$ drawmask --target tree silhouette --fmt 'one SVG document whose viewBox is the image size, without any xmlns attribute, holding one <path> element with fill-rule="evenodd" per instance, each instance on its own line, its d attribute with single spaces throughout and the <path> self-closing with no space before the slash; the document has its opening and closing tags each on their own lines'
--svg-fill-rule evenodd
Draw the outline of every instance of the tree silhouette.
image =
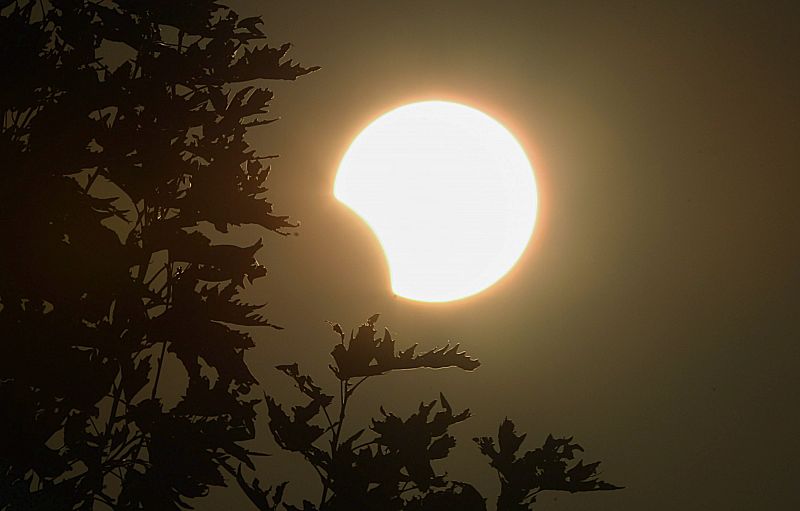
<svg viewBox="0 0 800 511">
<path fill-rule="evenodd" d="M 3 118 L 0 152 L 4 166 L 0 191 L 2 233 L 10 247 L 2 251 L 0 374 L 0 509 L 87 509 L 97 501 L 119 509 L 177 509 L 225 481 L 221 470 L 232 458 L 252 468 L 251 454 L 241 443 L 255 436 L 254 379 L 242 357 L 254 342 L 234 326 L 270 326 L 258 306 L 241 302 L 236 294 L 267 272 L 254 258 L 261 241 L 245 247 L 213 244 L 206 234 L 249 223 L 280 234 L 291 226 L 286 217 L 275 215 L 264 195 L 269 168 L 244 139 L 247 129 L 273 121 L 265 116 L 272 95 L 264 80 L 293 80 L 311 71 L 284 58 L 290 46 L 265 46 L 260 18 L 243 18 L 213 0 L 178 2 L 123 0 L 100 2 L 56 0 L 49 1 L 0 1 L 0 108 Z M 175 406 L 164 403 L 159 385 L 172 358 L 185 369 L 185 391 Z"/>
<path fill-rule="evenodd" d="M 256 408 L 266 402 L 270 432 L 280 447 L 300 454 L 320 474 L 321 492 L 316 505 L 306 500 L 300 509 L 485 509 L 485 501 L 472 485 L 448 479 L 434 468 L 456 443 L 448 428 L 468 419 L 469 411 L 455 412 L 445 397 L 420 404 L 418 411 L 405 419 L 384 410 L 370 425 L 350 433 L 344 427 L 349 402 L 363 381 L 391 371 L 447 367 L 474 370 L 479 364 L 454 346 L 416 354 L 415 346 L 398 352 L 389 332 L 376 339 L 376 314 L 347 339 L 340 326 L 332 325 L 341 342 L 332 349 L 333 371 L 341 385 L 337 396 L 326 393 L 294 364 L 277 367 L 293 380 L 308 402 L 286 411 L 270 396 L 263 396 L 243 357 L 254 341 L 238 327 L 278 328 L 264 317 L 262 305 L 243 302 L 241 292 L 267 273 L 254 257 L 262 245 L 260 238 L 245 246 L 213 242 L 234 226 L 249 224 L 282 235 L 293 227 L 286 216 L 276 215 L 265 197 L 269 155 L 258 155 L 244 137 L 250 129 L 268 124 L 269 80 L 294 80 L 312 71 L 285 58 L 290 46 L 267 46 L 259 17 L 244 18 L 215 0 L 172 2 L 152 0 L 0 0 L 0 158 L 0 225 L 4 238 L 0 287 L 0 461 L 0 509 L 182 509 L 214 487 L 236 482 L 258 509 L 298 509 L 283 500 L 286 482 L 263 489 L 246 443 L 256 437 Z M 499 451 L 491 438 L 475 439 L 501 477 L 500 510 L 527 509 L 541 490 L 585 491 L 616 488 L 596 479 L 596 464 L 570 464 L 577 447 L 570 439 L 548 439 L 541 448 L 516 457 L 522 440 L 509 420 L 498 431 Z M 167 396 L 167 387 L 181 389 L 178 396 Z"/>
</svg>

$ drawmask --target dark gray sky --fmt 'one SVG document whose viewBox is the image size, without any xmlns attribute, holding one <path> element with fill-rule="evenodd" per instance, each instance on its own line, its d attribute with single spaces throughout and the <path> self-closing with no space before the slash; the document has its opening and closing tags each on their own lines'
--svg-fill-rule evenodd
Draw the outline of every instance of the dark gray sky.
<svg viewBox="0 0 800 511">
<path fill-rule="evenodd" d="M 620 492 L 542 498 L 540 509 L 697 510 L 791 509 L 800 506 L 795 480 L 800 452 L 798 403 L 800 348 L 800 204 L 797 200 L 800 162 L 800 2 L 757 2 L 313 1 L 242 2 L 247 12 L 263 13 L 273 44 L 291 40 L 295 59 L 324 69 L 295 83 L 278 86 L 273 110 L 284 118 L 255 135 L 255 146 L 264 152 L 280 152 L 271 181 L 277 210 L 303 222 L 299 237 L 269 239 L 261 257 L 274 272 L 263 289 L 272 319 L 287 330 L 256 335 L 259 345 L 248 359 L 268 389 L 291 389 L 272 366 L 296 360 L 319 380 L 332 384 L 327 355 L 336 340 L 325 319 L 353 327 L 377 311 L 401 344 L 419 341 L 424 348 L 454 340 L 484 363 L 474 374 L 448 370 L 385 375 L 362 392 L 357 410 L 360 418 L 376 415 L 379 403 L 401 414 L 443 391 L 456 408 L 469 407 L 475 416 L 453 430 L 460 442 L 446 467 L 452 477 L 470 481 L 491 497 L 497 492 L 496 478 L 469 438 L 493 433 L 506 415 L 528 434 L 531 449 L 549 433 L 572 435 L 585 446 L 588 460 L 602 459 L 605 479 L 628 487 Z M 436 98 L 459 100 L 495 116 L 515 133 L 535 165 L 541 211 L 532 243 L 514 270 L 493 289 L 464 301 L 437 305 L 416 303 L 392 297 L 382 251 L 366 225 L 331 196 L 337 164 L 353 137 L 375 116 L 405 101 Z M 299 458 L 277 455 L 261 462 L 263 480 L 310 475 Z"/>
</svg>

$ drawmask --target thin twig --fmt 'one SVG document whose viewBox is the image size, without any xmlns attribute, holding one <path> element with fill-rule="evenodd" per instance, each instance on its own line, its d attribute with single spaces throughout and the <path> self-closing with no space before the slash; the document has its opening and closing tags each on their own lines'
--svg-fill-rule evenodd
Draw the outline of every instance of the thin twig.
<svg viewBox="0 0 800 511">
<path fill-rule="evenodd" d="M 155 398 L 162 370 L 166 349 L 167 341 L 163 341 L 161 353 L 159 357 L 157 370 L 155 378 L 153 387 L 151 393 L 151 399 Z"/>
<path fill-rule="evenodd" d="M 370 377 L 370 375 L 366 375 L 368 376 L 365 376 L 349 389 L 349 395 L 352 395 L 358 386 L 359 386 L 366 380 Z"/>
<path fill-rule="evenodd" d="M 95 171 L 90 177 L 87 182 L 87 184 L 84 190 L 87 194 L 89 193 L 90 189 L 94 183 L 98 176 L 100 171 L 100 170 L 99 166 Z"/>
<path fill-rule="evenodd" d="M 165 262 L 165 265 L 155 273 L 147 283 L 145 283 L 145 286 L 149 288 L 149 287 L 153 282 L 164 270 L 168 268 L 168 266 Z M 160 291 L 159 293 L 156 294 L 160 294 Z M 163 291 L 163 286 L 162 289 Z"/>
<path fill-rule="evenodd" d="M 334 426 L 334 424 L 331 419 L 329 415 L 327 410 L 327 406 L 323 406 L 322 408 L 327 421 L 329 425 L 329 431 L 330 429 L 331 431 Z"/>
</svg>

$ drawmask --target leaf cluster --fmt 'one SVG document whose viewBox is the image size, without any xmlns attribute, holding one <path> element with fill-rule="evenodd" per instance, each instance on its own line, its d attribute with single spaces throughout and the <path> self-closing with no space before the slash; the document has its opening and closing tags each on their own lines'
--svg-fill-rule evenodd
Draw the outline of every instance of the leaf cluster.
<svg viewBox="0 0 800 511">
<path fill-rule="evenodd" d="M 0 509 L 89 509 L 97 505 L 128 509 L 178 509 L 222 484 L 232 462 L 253 468 L 252 453 L 242 445 L 255 436 L 255 380 L 243 358 L 254 342 L 240 328 L 273 326 L 262 314 L 262 305 L 242 302 L 240 293 L 267 272 L 255 257 L 263 245 L 260 239 L 244 246 L 213 242 L 235 225 L 254 224 L 266 232 L 285 234 L 292 226 L 287 217 L 275 214 L 265 193 L 271 155 L 258 155 L 244 137 L 249 129 L 270 123 L 268 80 L 293 80 L 312 71 L 285 58 L 290 46 L 268 46 L 260 17 L 243 18 L 217 0 L 198 0 L 177 3 L 152 0 L 1 0 L 0 9 L 0 133 L 0 228 L 5 239 L 0 261 L 5 276 L 0 282 L 0 413 L 5 419 L 0 424 Z M 169 397 L 163 382 L 169 376 L 176 397 Z"/>
<path fill-rule="evenodd" d="M 600 462 L 584 464 L 582 460 L 575 461 L 575 452 L 584 450 L 579 444 L 572 442 L 572 438 L 556 438 L 549 434 L 542 446 L 520 456 L 516 455 L 527 435 L 517 435 L 513 421 L 506 419 L 499 425 L 497 441 L 490 437 L 479 437 L 473 439 L 482 453 L 490 459 L 490 465 L 497 471 L 501 484 L 501 490 L 498 500 L 498 509 L 513 511 L 529 510 L 536 501 L 536 496 L 543 491 L 566 491 L 571 493 L 589 491 L 621 489 L 621 487 L 600 480 L 597 470 Z"/>
<path fill-rule="evenodd" d="M 292 379 L 306 401 L 287 410 L 271 396 L 266 396 L 270 432 L 280 448 L 302 455 L 318 474 L 322 489 L 318 504 L 305 500 L 301 508 L 283 502 L 285 510 L 344 510 L 348 509 L 381 510 L 430 509 L 431 502 L 463 503 L 462 509 L 485 509 L 484 500 L 473 487 L 463 482 L 451 481 L 435 470 L 434 462 L 447 456 L 456 443 L 448 428 L 469 418 L 469 409 L 457 413 L 441 393 L 439 399 L 420 403 L 417 412 L 403 418 L 380 407 L 380 415 L 368 426 L 346 433 L 345 425 L 348 407 L 357 388 L 369 378 L 400 369 L 456 367 L 473 371 L 480 363 L 454 348 L 444 347 L 415 356 L 413 347 L 396 353 L 391 335 L 386 329 L 382 338 L 376 337 L 378 315 L 373 315 L 352 334 L 347 343 L 340 324 L 331 325 L 342 341 L 331 352 L 334 363 L 329 367 L 339 382 L 338 397 L 326 392 L 309 376 L 302 373 L 297 364 L 280 365 L 276 368 Z M 275 509 L 275 501 L 268 505 L 270 490 L 257 491 L 254 483 L 247 483 L 240 474 L 239 482 L 259 509 Z"/>
<path fill-rule="evenodd" d="M 404 418 L 379 407 L 380 415 L 372 419 L 370 425 L 345 433 L 344 427 L 349 403 L 356 389 L 369 378 L 402 369 L 423 368 L 455 368 L 474 370 L 480 362 L 453 348 L 437 348 L 415 357 L 413 347 L 397 353 L 391 334 L 385 328 L 383 337 L 376 337 L 376 314 L 352 332 L 347 343 L 341 325 L 331 324 L 340 341 L 331 352 L 334 363 L 329 367 L 339 381 L 338 395 L 327 393 L 295 364 L 277 366 L 278 370 L 290 377 L 306 401 L 287 410 L 271 396 L 266 396 L 270 431 L 279 447 L 302 456 L 317 472 L 322 490 L 317 503 L 305 499 L 300 508 L 282 501 L 286 482 L 279 486 L 278 498 L 270 500 L 272 489 L 258 490 L 258 480 L 250 483 L 237 471 L 237 480 L 259 510 L 278 509 L 280 503 L 286 511 L 335 511 L 353 509 L 408 511 L 461 509 L 478 511 L 486 509 L 486 501 L 475 487 L 463 481 L 452 480 L 435 468 L 437 460 L 446 459 L 457 443 L 449 429 L 471 417 L 468 409 L 456 413 L 443 394 L 436 400 L 420 403 L 416 412 Z M 543 446 L 520 457 L 515 456 L 525 436 L 515 434 L 512 421 L 504 420 L 498 431 L 499 451 L 491 437 L 475 438 L 476 443 L 501 477 L 501 493 L 496 505 L 499 511 L 527 510 L 534 504 L 536 493 L 547 490 L 577 492 L 618 488 L 598 479 L 596 470 L 599 463 L 568 465 L 581 448 L 567 439 L 548 437 Z"/>
</svg>

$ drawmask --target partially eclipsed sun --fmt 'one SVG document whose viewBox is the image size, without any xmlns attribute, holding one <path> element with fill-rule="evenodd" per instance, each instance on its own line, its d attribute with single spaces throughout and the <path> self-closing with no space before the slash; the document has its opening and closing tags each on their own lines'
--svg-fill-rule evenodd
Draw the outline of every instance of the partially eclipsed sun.
<svg viewBox="0 0 800 511">
<path fill-rule="evenodd" d="M 504 126 L 478 110 L 453 102 L 427 101 L 402 106 L 379 117 L 357 136 L 341 161 L 334 186 L 334 195 L 361 217 L 375 233 L 386 255 L 394 293 L 405 298 L 427 302 L 444 302 L 464 298 L 490 287 L 512 268 L 525 249 L 532 234 L 537 210 L 537 191 L 532 168 L 520 144 Z"/>
</svg>

